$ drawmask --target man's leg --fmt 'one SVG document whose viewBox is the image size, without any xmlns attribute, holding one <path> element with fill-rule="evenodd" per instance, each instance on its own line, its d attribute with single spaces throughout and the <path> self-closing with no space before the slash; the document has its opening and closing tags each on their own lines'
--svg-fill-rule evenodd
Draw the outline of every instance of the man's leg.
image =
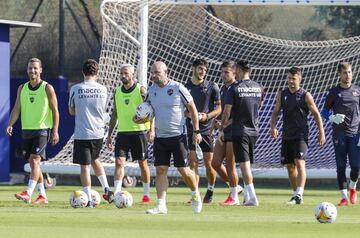
<svg viewBox="0 0 360 238">
<path fill-rule="evenodd" d="M 15 194 L 15 197 L 20 200 L 22 200 L 27 203 L 31 203 L 31 197 L 36 186 L 39 180 L 42 175 L 41 168 L 40 169 L 41 155 L 31 154 L 29 158 L 29 162 L 31 169 L 30 177 L 28 183 L 27 190 L 21 193 Z"/>
<path fill-rule="evenodd" d="M 142 202 L 145 203 L 151 202 L 150 201 L 150 171 L 147 160 L 146 159 L 144 160 L 138 160 L 141 173 L 141 177 L 144 191 L 143 196 Z"/>
<path fill-rule="evenodd" d="M 199 178 L 198 171 L 198 159 L 195 151 L 194 150 L 190 150 L 189 153 L 189 159 L 190 165 L 190 169 L 195 173 L 196 183 L 199 184 L 200 176 Z"/>
<path fill-rule="evenodd" d="M 156 179 L 155 179 L 157 195 L 157 205 L 155 208 L 147 210 L 146 213 L 149 214 L 167 214 L 166 199 L 166 194 L 168 187 L 168 177 L 167 179 L 168 166 L 156 166 Z"/>
<path fill-rule="evenodd" d="M 227 141 L 226 146 L 226 168 L 228 176 L 230 191 L 230 196 L 225 203 L 225 204 L 230 205 L 238 205 L 239 201 L 238 194 L 242 192 L 243 188 L 242 187 L 238 185 L 238 175 L 237 175 L 235 159 L 233 152 L 232 143 Z"/>
<path fill-rule="evenodd" d="M 292 189 L 294 194 L 292 195 L 295 195 L 295 193 L 297 186 L 297 169 L 295 165 L 290 163 L 291 164 L 286 164 L 287 169 L 288 173 L 288 175 L 290 183 Z"/>
<path fill-rule="evenodd" d="M 102 197 L 110 203 L 113 201 L 113 194 L 110 190 L 110 189 L 107 178 L 105 173 L 104 168 L 102 164 L 99 159 L 96 159 L 91 162 L 91 165 L 94 170 L 96 176 L 101 184 L 104 193 Z"/>
<path fill-rule="evenodd" d="M 93 207 L 92 206 L 91 200 L 92 202 L 91 193 L 91 182 L 90 169 L 91 169 L 90 165 L 80 165 L 80 169 L 81 169 L 80 173 L 80 177 L 83 188 L 83 190 L 87 195 L 89 203 L 88 204 L 89 207 Z"/>
<path fill-rule="evenodd" d="M 223 164 L 226 154 L 226 147 L 225 143 L 219 140 L 216 140 L 215 146 L 214 148 L 213 159 L 211 165 L 225 183 L 228 183 L 228 176 L 227 171 L 224 165 Z"/>
<path fill-rule="evenodd" d="M 194 172 L 190 169 L 187 167 L 177 167 L 178 170 L 185 182 L 187 184 L 191 191 L 192 201 L 192 208 L 195 213 L 200 213 L 202 209 L 202 203 L 200 195 L 198 188 L 198 185 L 196 181 Z"/>
<path fill-rule="evenodd" d="M 250 161 L 240 162 L 241 173 L 242 171 L 243 179 L 245 184 L 245 188 L 247 193 L 249 197 L 247 201 L 245 201 L 244 205 L 247 206 L 257 206 L 259 205 L 258 200 L 256 195 L 254 186 L 253 182 L 253 178 L 251 170 L 251 166 Z"/>
<path fill-rule="evenodd" d="M 126 160 L 126 158 L 124 157 L 116 157 L 115 160 L 115 164 L 114 181 L 114 195 L 122 190 L 122 183 L 124 176 L 124 168 Z"/>
<path fill-rule="evenodd" d="M 213 157 L 213 153 L 211 152 L 204 152 L 203 155 L 204 162 L 206 170 L 206 173 L 208 181 L 208 185 L 207 189 L 203 202 L 206 203 L 211 203 L 212 201 L 213 194 L 215 187 L 216 176 L 216 172 L 212 166 L 211 165 Z"/>
</svg>

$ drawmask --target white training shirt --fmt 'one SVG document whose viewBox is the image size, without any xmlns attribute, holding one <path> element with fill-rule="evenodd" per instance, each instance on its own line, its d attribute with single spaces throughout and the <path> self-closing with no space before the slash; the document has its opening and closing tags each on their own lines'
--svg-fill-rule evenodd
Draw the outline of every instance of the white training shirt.
<svg viewBox="0 0 360 238">
<path fill-rule="evenodd" d="M 185 116 L 186 104 L 194 100 L 188 90 L 180 83 L 170 80 L 168 84 L 162 88 L 154 84 L 150 87 L 148 91 L 148 95 L 146 101 L 149 101 L 154 109 L 155 113 L 155 136 L 158 138 L 165 138 L 177 136 L 181 135 L 186 134 Z"/>
<path fill-rule="evenodd" d="M 103 138 L 105 133 L 105 126 L 104 117 L 106 105 L 107 97 L 107 88 L 93 80 L 85 80 L 84 82 L 76 84 L 70 90 L 69 107 L 75 107 L 75 126 L 74 139 L 84 140 L 99 139 Z"/>
</svg>

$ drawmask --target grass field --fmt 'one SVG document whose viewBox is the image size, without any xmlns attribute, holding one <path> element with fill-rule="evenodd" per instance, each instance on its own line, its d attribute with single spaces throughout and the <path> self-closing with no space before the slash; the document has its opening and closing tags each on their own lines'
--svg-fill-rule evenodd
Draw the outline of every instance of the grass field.
<svg viewBox="0 0 360 238">
<path fill-rule="evenodd" d="M 101 203 L 99 207 L 92 209 L 72 209 L 67 201 L 71 191 L 80 187 L 58 186 L 52 190 L 47 190 L 50 204 L 38 206 L 26 204 L 14 198 L 14 193 L 24 190 L 24 186 L 0 186 L 0 237 L 27 237 L 121 237 L 127 238 L 140 237 L 155 237 L 159 238 L 186 237 L 206 238 L 215 237 L 219 238 L 228 237 L 264 237 L 268 238 L 291 237 L 338 237 L 356 237 L 360 232 L 360 205 L 354 205 L 338 208 L 338 217 L 335 223 L 329 224 L 320 224 L 314 218 L 314 209 L 319 202 L 326 201 L 337 203 L 339 199 L 338 192 L 334 189 L 330 190 L 322 189 L 306 189 L 305 203 L 297 206 L 289 206 L 285 204 L 289 197 L 289 188 L 257 188 L 257 192 L 260 203 L 260 207 L 224 207 L 219 204 L 227 197 L 227 188 L 216 188 L 214 202 L 210 205 L 204 205 L 202 214 L 193 214 L 191 207 L 185 204 L 189 197 L 188 189 L 171 187 L 168 194 L 168 215 L 146 215 L 144 211 L 149 208 L 154 206 L 154 202 L 149 205 L 142 205 L 136 202 L 133 207 L 126 209 L 117 209 L 113 204 Z M 142 188 L 128 188 L 136 201 L 140 201 L 142 194 Z M 155 198 L 155 189 L 152 188 L 152 197 Z M 100 192 L 100 187 L 94 188 Z"/>
</svg>

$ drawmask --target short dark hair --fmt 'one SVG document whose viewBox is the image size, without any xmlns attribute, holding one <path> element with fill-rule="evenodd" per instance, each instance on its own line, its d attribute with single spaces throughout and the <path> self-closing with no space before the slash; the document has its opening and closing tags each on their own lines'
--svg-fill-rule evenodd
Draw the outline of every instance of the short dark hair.
<svg viewBox="0 0 360 238">
<path fill-rule="evenodd" d="M 237 64 L 233 61 L 225 61 L 221 64 L 221 68 L 224 68 L 229 67 L 234 68 L 236 65 Z"/>
<path fill-rule="evenodd" d="M 82 71 L 85 76 L 92 76 L 97 75 L 99 71 L 99 67 L 97 62 L 95 60 L 91 59 L 87 59 L 84 63 L 83 66 Z"/>
<path fill-rule="evenodd" d="M 197 67 L 201 65 L 206 67 L 207 69 L 209 65 L 208 62 L 204 59 L 200 58 L 195 60 L 194 60 L 192 64 L 192 67 Z"/>
<path fill-rule="evenodd" d="M 238 67 L 243 71 L 247 73 L 250 72 L 251 68 L 251 67 L 248 61 L 246 60 L 241 60 L 237 62 L 237 67 Z"/>
<path fill-rule="evenodd" d="M 338 72 L 339 74 L 343 68 L 344 69 L 352 68 L 352 65 L 348 62 L 342 61 L 344 62 L 340 62 L 337 68 Z"/>
<path fill-rule="evenodd" d="M 301 76 L 302 72 L 301 73 L 301 68 L 296 66 L 291 67 L 288 71 L 288 73 L 289 73 L 293 75 L 296 75 L 297 74 Z"/>
</svg>

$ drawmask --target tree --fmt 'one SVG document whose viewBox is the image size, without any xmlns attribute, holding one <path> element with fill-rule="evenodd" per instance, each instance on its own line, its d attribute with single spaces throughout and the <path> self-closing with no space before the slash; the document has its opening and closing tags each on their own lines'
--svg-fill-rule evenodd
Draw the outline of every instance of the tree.
<svg viewBox="0 0 360 238">
<path fill-rule="evenodd" d="M 345 38 L 352 37 L 360 35 L 360 17 L 359 19 L 360 11 L 360 7 L 358 6 L 349 7 L 337 6 L 330 7 L 316 7 L 316 12 L 312 20 L 317 20 L 322 22 L 322 26 L 318 27 L 311 27 L 303 31 L 303 38 L 307 40 L 326 40 L 334 36 L 339 35 L 338 38 Z M 340 35 L 335 33 L 336 31 L 340 33 Z"/>
</svg>

